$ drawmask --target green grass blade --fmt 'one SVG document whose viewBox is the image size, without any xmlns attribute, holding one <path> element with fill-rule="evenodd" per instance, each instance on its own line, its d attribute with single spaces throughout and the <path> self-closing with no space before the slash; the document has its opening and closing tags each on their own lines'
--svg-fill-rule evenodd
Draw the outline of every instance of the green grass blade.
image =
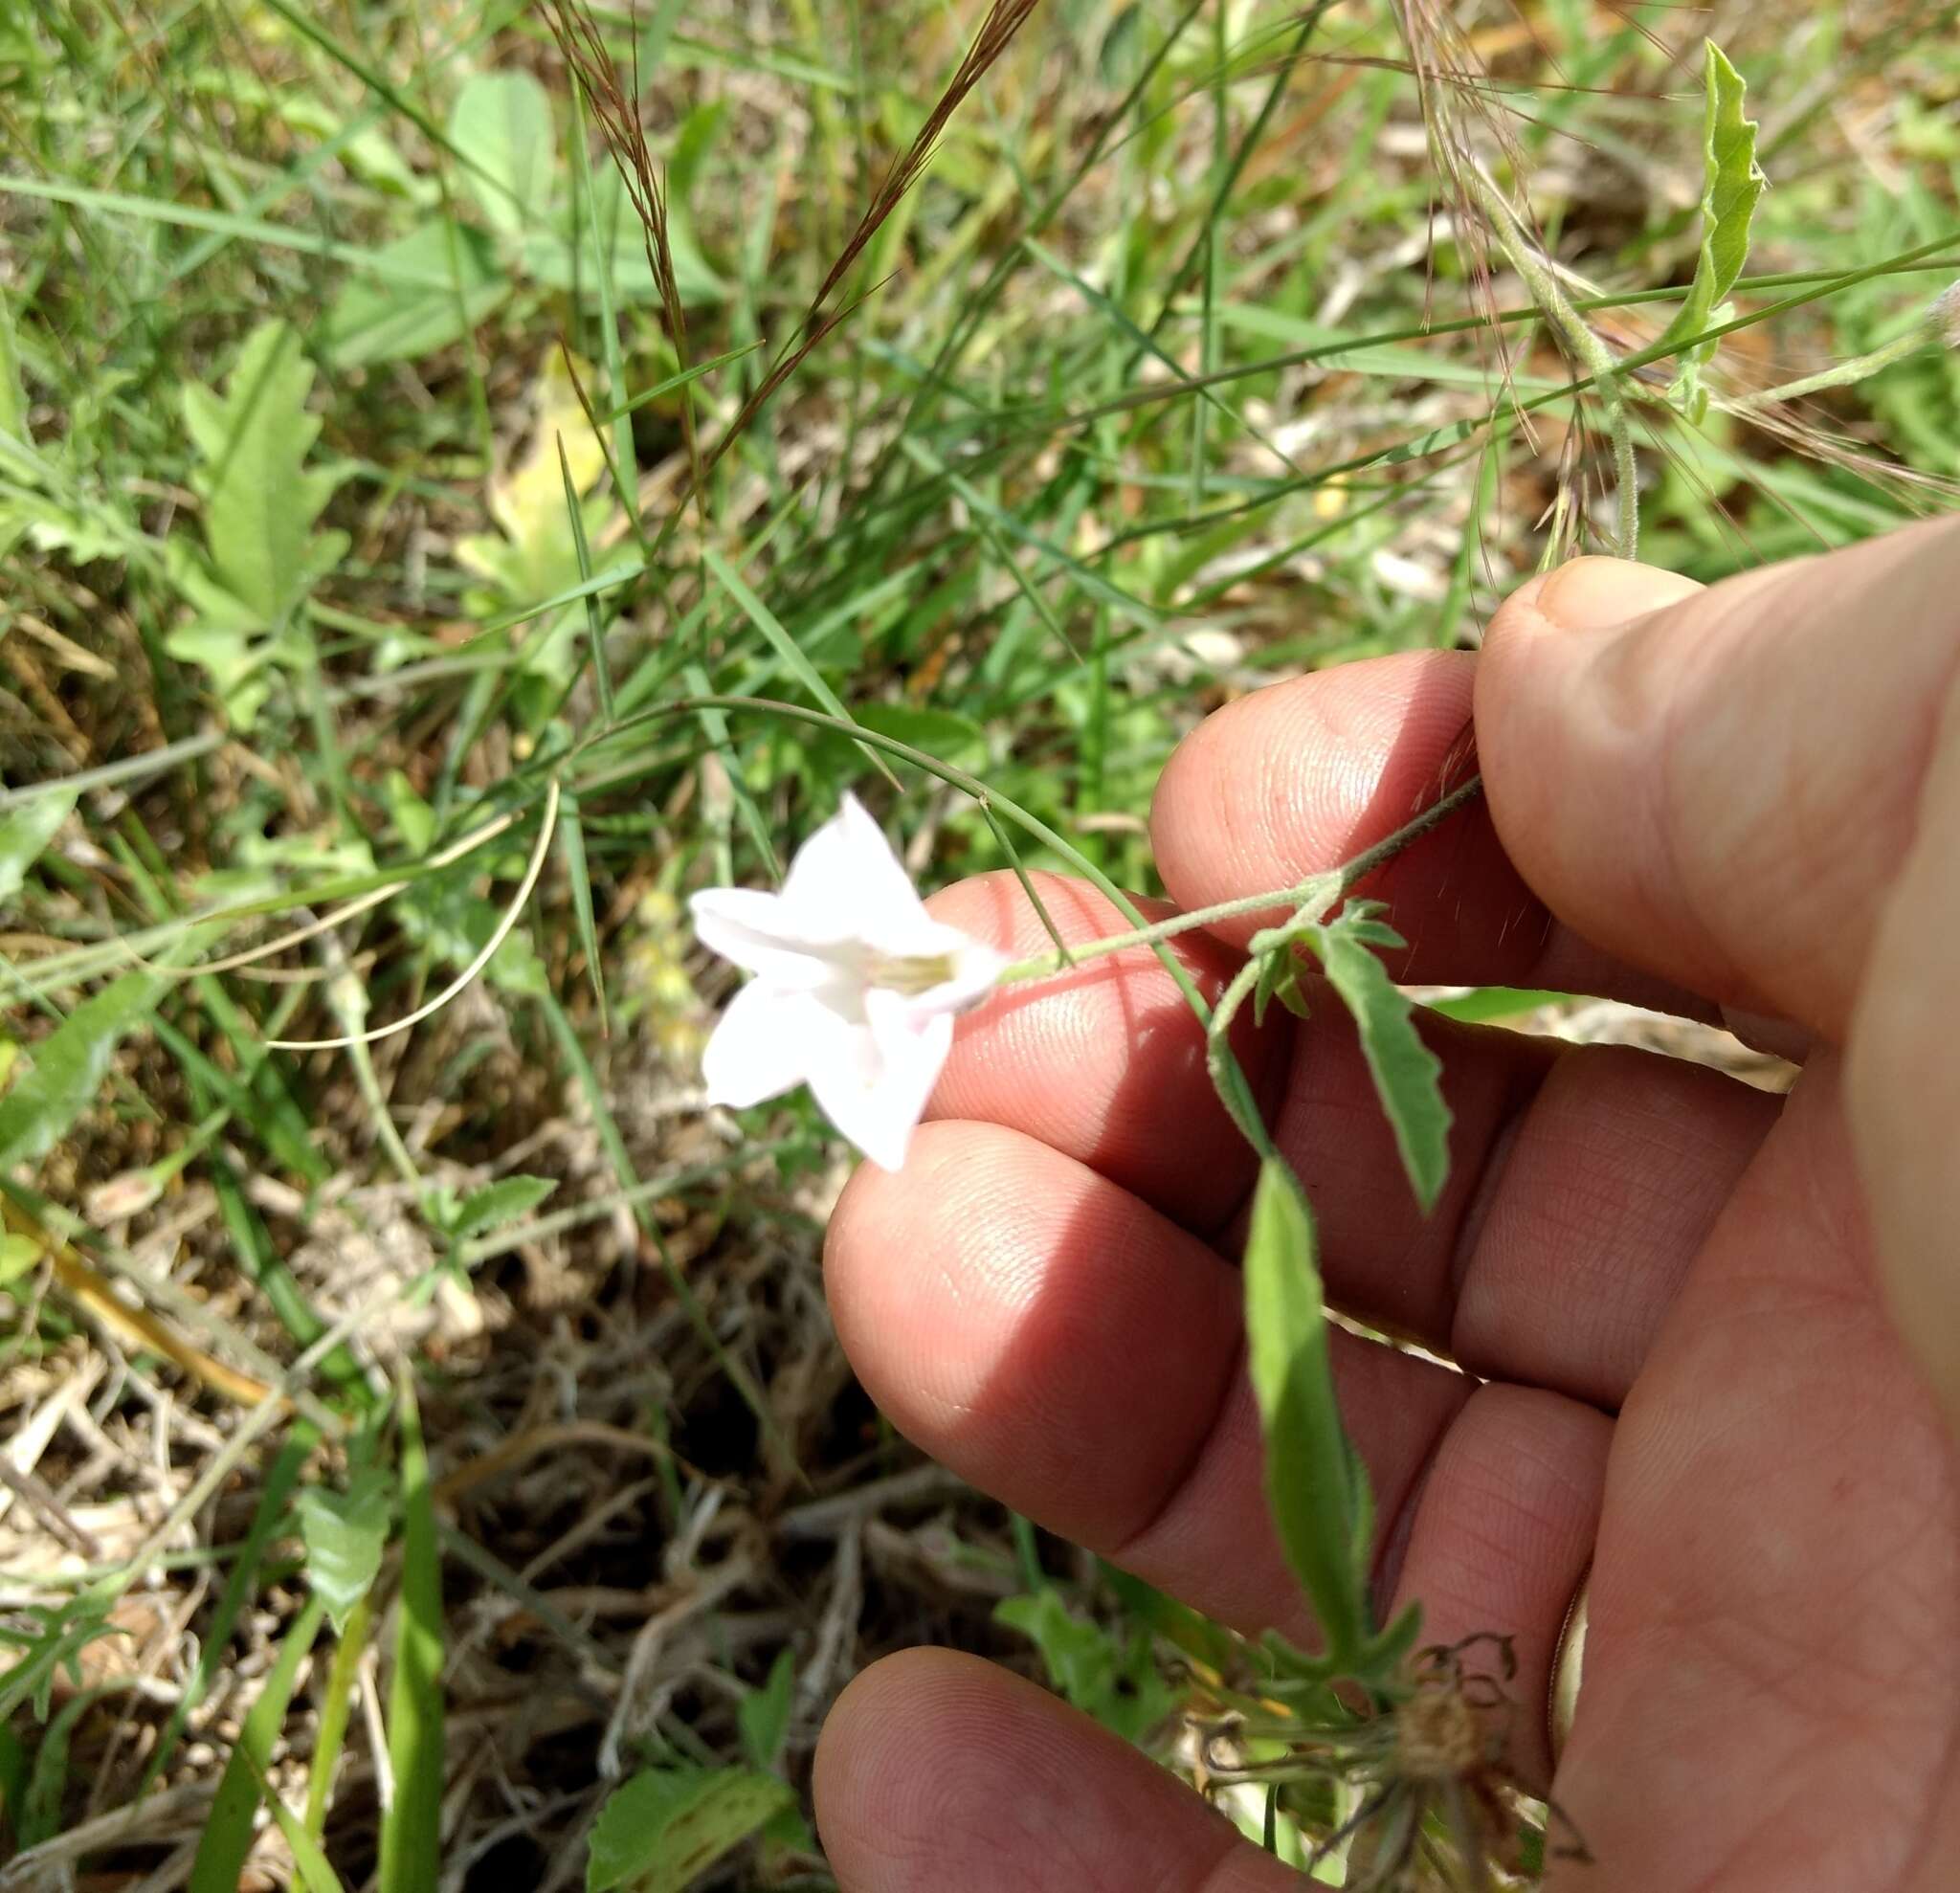
<svg viewBox="0 0 1960 1893">
<path fill-rule="evenodd" d="M 281 1731 L 302 1661 L 310 1651 L 325 1615 L 325 1604 L 314 1596 L 304 1605 L 284 1638 L 229 1757 L 207 1818 L 188 1884 L 189 1893 L 235 1893 L 253 1842 L 256 1815 L 275 1741 Z"/>
<path fill-rule="evenodd" d="M 856 727 L 848 709 L 789 633 L 724 557 L 713 546 L 702 546 L 702 559 L 711 572 L 791 673 L 828 713 Z M 859 744 L 876 768 L 895 789 L 898 781 L 876 750 Z"/>
<path fill-rule="evenodd" d="M 428 1460 L 412 1383 L 406 1375 L 401 1382 L 399 1406 L 402 1433 L 400 1463 L 404 1531 L 399 1618 L 388 1716 L 389 1752 L 395 1795 L 382 1821 L 378 1893 L 423 1893 L 436 1885 L 440 1871 L 440 1816 L 446 1776 L 443 1681 L 443 1616 L 439 1558 Z"/>
</svg>

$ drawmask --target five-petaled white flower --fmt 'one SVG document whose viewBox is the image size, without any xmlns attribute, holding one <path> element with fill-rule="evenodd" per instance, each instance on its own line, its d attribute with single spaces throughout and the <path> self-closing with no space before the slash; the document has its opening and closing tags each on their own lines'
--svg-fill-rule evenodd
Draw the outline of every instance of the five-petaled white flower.
<svg viewBox="0 0 1960 1893">
<path fill-rule="evenodd" d="M 931 918 L 877 822 L 848 792 L 837 814 L 806 840 L 778 893 L 715 888 L 696 894 L 689 903 L 702 943 L 757 976 L 734 997 L 705 1048 L 702 1066 L 710 1103 L 750 1106 L 806 1081 L 832 1123 L 880 1167 L 897 1171 L 950 1049 L 954 1015 L 981 1002 L 1009 962 L 1004 954 Z"/>
</svg>

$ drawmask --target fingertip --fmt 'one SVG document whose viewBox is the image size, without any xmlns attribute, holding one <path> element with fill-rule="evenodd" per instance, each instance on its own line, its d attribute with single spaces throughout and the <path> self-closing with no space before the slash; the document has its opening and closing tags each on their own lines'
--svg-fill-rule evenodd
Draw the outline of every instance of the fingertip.
<svg viewBox="0 0 1960 1893">
<path fill-rule="evenodd" d="M 832 1710 L 819 1743 L 813 1786 L 819 1831 L 838 1884 L 850 1893 L 1078 1893 L 1148 1885 L 1240 1893 L 1276 1893 L 1294 1882 L 1292 1873 L 1252 1847 L 1169 1771 L 1025 1680 L 971 1657 L 923 1648 L 882 1659 L 851 1683 Z"/>
<path fill-rule="evenodd" d="M 1505 600 L 1495 615 L 1485 640 L 1484 650 L 1509 639 L 1559 632 L 1577 633 L 1616 629 L 1704 590 L 1699 581 L 1667 569 L 1606 556 L 1588 556 L 1573 559 L 1533 578 Z"/>
</svg>

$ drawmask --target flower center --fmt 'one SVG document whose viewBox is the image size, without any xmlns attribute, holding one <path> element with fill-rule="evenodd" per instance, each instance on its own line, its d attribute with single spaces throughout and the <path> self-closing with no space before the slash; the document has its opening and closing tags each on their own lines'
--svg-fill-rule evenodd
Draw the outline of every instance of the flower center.
<svg viewBox="0 0 1960 1893">
<path fill-rule="evenodd" d="M 868 957 L 867 985 L 895 991 L 909 997 L 919 996 L 951 981 L 957 972 L 951 954 L 929 956 L 889 956 L 874 953 Z"/>
</svg>

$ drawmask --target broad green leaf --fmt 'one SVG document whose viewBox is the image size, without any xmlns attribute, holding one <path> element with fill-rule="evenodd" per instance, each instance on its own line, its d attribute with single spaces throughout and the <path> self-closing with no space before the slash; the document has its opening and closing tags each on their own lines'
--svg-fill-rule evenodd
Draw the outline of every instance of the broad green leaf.
<svg viewBox="0 0 1960 1893">
<path fill-rule="evenodd" d="M 521 1174 L 504 1177 L 472 1193 L 461 1202 L 452 1233 L 460 1237 L 503 1227 L 531 1213 L 559 1188 L 554 1179 Z"/>
<path fill-rule="evenodd" d="M 402 1426 L 400 1462 L 404 1521 L 401 1596 L 388 1718 L 389 1757 L 394 1779 L 394 1797 L 381 1822 L 379 1893 L 427 1893 L 440 1877 L 440 1815 L 446 1773 L 444 1749 L 443 1618 L 438 1550 L 427 1456 L 412 1383 L 403 1379 L 400 1402 Z"/>
<path fill-rule="evenodd" d="M 756 1769 L 767 1771 L 774 1770 L 782 1754 L 792 1713 L 795 1674 L 795 1652 L 787 1646 L 778 1653 L 766 1682 L 741 1700 L 737 1711 L 745 1754 Z"/>
<path fill-rule="evenodd" d="M 487 239 L 479 231 L 435 219 L 376 253 L 377 272 L 349 279 L 330 306 L 324 323 L 326 355 L 335 366 L 345 368 L 423 358 L 457 341 L 491 314 L 510 295 L 511 283 L 498 269 Z"/>
<path fill-rule="evenodd" d="M 345 1494 L 310 1486 L 300 1493 L 294 1503 L 304 1550 L 306 1576 L 314 1593 L 324 1600 L 337 1634 L 344 1628 L 348 1615 L 364 1596 L 377 1574 L 390 1526 L 392 1487 L 388 1475 L 370 1467 L 355 1477 Z"/>
<path fill-rule="evenodd" d="M 23 883 L 26 876 L 75 806 L 76 798 L 74 791 L 56 790 L 37 796 L 0 819 L 0 904 L 11 900 Z"/>
<path fill-rule="evenodd" d="M 1281 1548 L 1316 1614 L 1330 1659 L 1351 1658 L 1363 1648 L 1369 1626 L 1366 1564 L 1353 1553 L 1353 1523 L 1362 1505 L 1333 1392 L 1325 1319 L 1311 1214 L 1299 1184 L 1280 1158 L 1263 1164 L 1254 1202 L 1243 1264 L 1249 1370 L 1264 1428 L 1267 1499 Z"/>
<path fill-rule="evenodd" d="M 1394 986 L 1371 946 L 1402 946 L 1400 938 L 1372 920 L 1365 902 L 1331 923 L 1303 929 L 1300 937 L 1319 958 L 1328 981 L 1356 1021 L 1363 1051 L 1384 1109 L 1391 1122 L 1408 1178 L 1425 1214 L 1434 1207 L 1448 1174 L 1451 1114 L 1440 1089 L 1441 1063 L 1423 1042 L 1414 1023 L 1414 1004 Z"/>
<path fill-rule="evenodd" d="M 193 383 L 183 389 L 184 416 L 200 462 L 191 481 L 202 501 L 207 561 L 212 577 L 267 629 L 277 628 L 346 547 L 343 534 L 314 535 L 314 523 L 345 476 L 340 467 L 307 468 L 305 462 L 323 423 L 304 407 L 315 372 L 301 351 L 298 330 L 274 320 L 255 329 L 242 345 L 222 394 Z"/>
<path fill-rule="evenodd" d="M 1746 83 L 1721 49 L 1712 40 L 1704 41 L 1704 186 L 1702 208 L 1702 237 L 1695 274 L 1685 301 L 1662 336 L 1662 343 L 1690 340 L 1710 325 L 1747 263 L 1752 217 L 1768 180 L 1754 159 L 1758 126 L 1745 116 Z M 1682 362 L 1681 383 L 1692 403 L 1699 409 L 1699 371 L 1719 345 L 1712 343 L 1689 348 Z"/>
<path fill-rule="evenodd" d="M 610 1796 L 590 1834 L 586 1893 L 609 1893 L 615 1888 L 632 1888 L 634 1893 L 679 1893 L 794 1800 L 791 1789 L 774 1776 L 730 1769 L 677 1768 L 647 1770 L 628 1780 Z"/>
<path fill-rule="evenodd" d="M 164 982 L 149 972 L 128 973 L 73 1010 L 64 1022 L 32 1049 L 33 1065 L 0 1102 L 0 1167 L 40 1157 L 59 1140 L 94 1100 L 119 1042 L 146 1019 Z"/>
<path fill-rule="evenodd" d="M 1147 1632 L 1137 1630 L 1125 1639 L 1071 1612 L 1057 1590 L 1045 1588 L 1002 1601 L 994 1610 L 995 1620 L 1027 1635 L 1040 1651 L 1052 1683 L 1065 1699 L 1126 1741 L 1141 1744 L 1175 1706 L 1176 1697 L 1158 1671 Z"/>
<path fill-rule="evenodd" d="M 526 71 L 476 74 L 465 83 L 455 103 L 448 129 L 453 145 L 476 168 L 463 170 L 462 181 L 492 226 L 505 234 L 519 234 L 542 214 L 550 198 L 555 166 L 555 134 L 549 98 L 538 80 Z"/>
</svg>

